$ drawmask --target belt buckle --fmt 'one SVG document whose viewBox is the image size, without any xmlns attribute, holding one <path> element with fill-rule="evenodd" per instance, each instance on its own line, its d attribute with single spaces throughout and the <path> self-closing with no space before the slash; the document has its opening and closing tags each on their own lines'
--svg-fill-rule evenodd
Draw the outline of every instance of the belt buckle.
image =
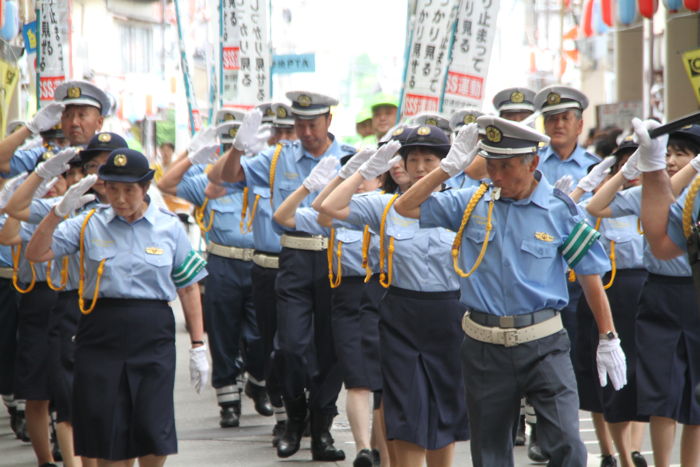
<svg viewBox="0 0 700 467">
<path fill-rule="evenodd" d="M 515 326 L 515 316 L 510 315 L 512 316 L 499 316 L 499 327 L 504 328 L 514 328 Z"/>
<path fill-rule="evenodd" d="M 504 345 L 506 347 L 513 347 L 519 345 L 518 338 L 518 329 L 508 329 L 503 331 Z"/>
</svg>

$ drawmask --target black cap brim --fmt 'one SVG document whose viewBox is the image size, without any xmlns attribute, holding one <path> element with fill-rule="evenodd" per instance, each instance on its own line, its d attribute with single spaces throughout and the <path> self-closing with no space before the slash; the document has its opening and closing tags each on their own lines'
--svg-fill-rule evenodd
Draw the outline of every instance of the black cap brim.
<svg viewBox="0 0 700 467">
<path fill-rule="evenodd" d="M 130 175 L 122 174 L 124 175 L 106 175 L 98 172 L 99 179 L 106 181 L 116 182 L 133 183 L 148 181 L 152 180 L 155 174 L 155 170 L 151 169 L 141 177 L 137 177 Z"/>
</svg>

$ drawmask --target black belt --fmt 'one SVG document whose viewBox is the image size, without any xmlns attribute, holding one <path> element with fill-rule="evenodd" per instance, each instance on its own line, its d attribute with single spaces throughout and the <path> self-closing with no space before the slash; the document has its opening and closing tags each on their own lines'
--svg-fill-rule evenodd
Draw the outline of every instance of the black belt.
<svg viewBox="0 0 700 467">
<path fill-rule="evenodd" d="M 483 326 L 506 328 L 521 328 L 533 325 L 550 319 L 557 315 L 558 311 L 553 309 L 545 309 L 530 313 L 517 315 L 505 316 L 499 316 L 469 309 L 469 316 L 472 321 Z"/>
</svg>

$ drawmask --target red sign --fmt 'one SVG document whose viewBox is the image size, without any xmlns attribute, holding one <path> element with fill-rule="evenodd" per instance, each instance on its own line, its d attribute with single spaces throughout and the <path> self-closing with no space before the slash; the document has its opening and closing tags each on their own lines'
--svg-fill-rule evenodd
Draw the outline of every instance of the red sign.
<svg viewBox="0 0 700 467">
<path fill-rule="evenodd" d="M 199 132 L 201 130 L 202 126 L 202 117 L 200 111 L 197 109 L 193 109 L 192 112 L 194 124 L 195 128 L 194 129 L 195 132 Z"/>
<path fill-rule="evenodd" d="M 483 77 L 468 75 L 449 71 L 448 76 L 446 90 L 446 94 L 450 94 L 477 99 L 482 99 L 483 91 Z"/>
<path fill-rule="evenodd" d="M 414 115 L 420 112 L 426 111 L 430 111 L 434 112 L 438 111 L 439 105 L 439 99 L 438 97 L 413 94 L 406 94 L 403 109 L 403 115 L 408 116 Z"/>
<path fill-rule="evenodd" d="M 223 64 L 224 70 L 240 70 L 240 66 L 239 57 L 240 47 L 223 47 Z"/>
<path fill-rule="evenodd" d="M 42 76 L 40 79 L 40 101 L 52 101 L 54 98 L 54 92 L 57 87 L 65 81 L 65 76 Z"/>
</svg>

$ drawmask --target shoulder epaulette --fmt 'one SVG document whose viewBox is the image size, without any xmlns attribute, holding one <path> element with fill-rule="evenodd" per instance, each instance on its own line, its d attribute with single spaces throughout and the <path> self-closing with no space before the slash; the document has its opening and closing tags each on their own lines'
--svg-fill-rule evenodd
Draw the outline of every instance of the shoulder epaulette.
<svg viewBox="0 0 700 467">
<path fill-rule="evenodd" d="M 174 213 L 168 209 L 164 207 L 159 207 L 159 210 L 164 213 L 174 217 L 178 217 L 177 214 Z"/>
<path fill-rule="evenodd" d="M 575 215 L 578 214 L 578 210 L 574 201 L 565 193 L 557 188 L 553 188 L 553 195 L 565 203 L 569 210 L 571 215 Z"/>
</svg>

